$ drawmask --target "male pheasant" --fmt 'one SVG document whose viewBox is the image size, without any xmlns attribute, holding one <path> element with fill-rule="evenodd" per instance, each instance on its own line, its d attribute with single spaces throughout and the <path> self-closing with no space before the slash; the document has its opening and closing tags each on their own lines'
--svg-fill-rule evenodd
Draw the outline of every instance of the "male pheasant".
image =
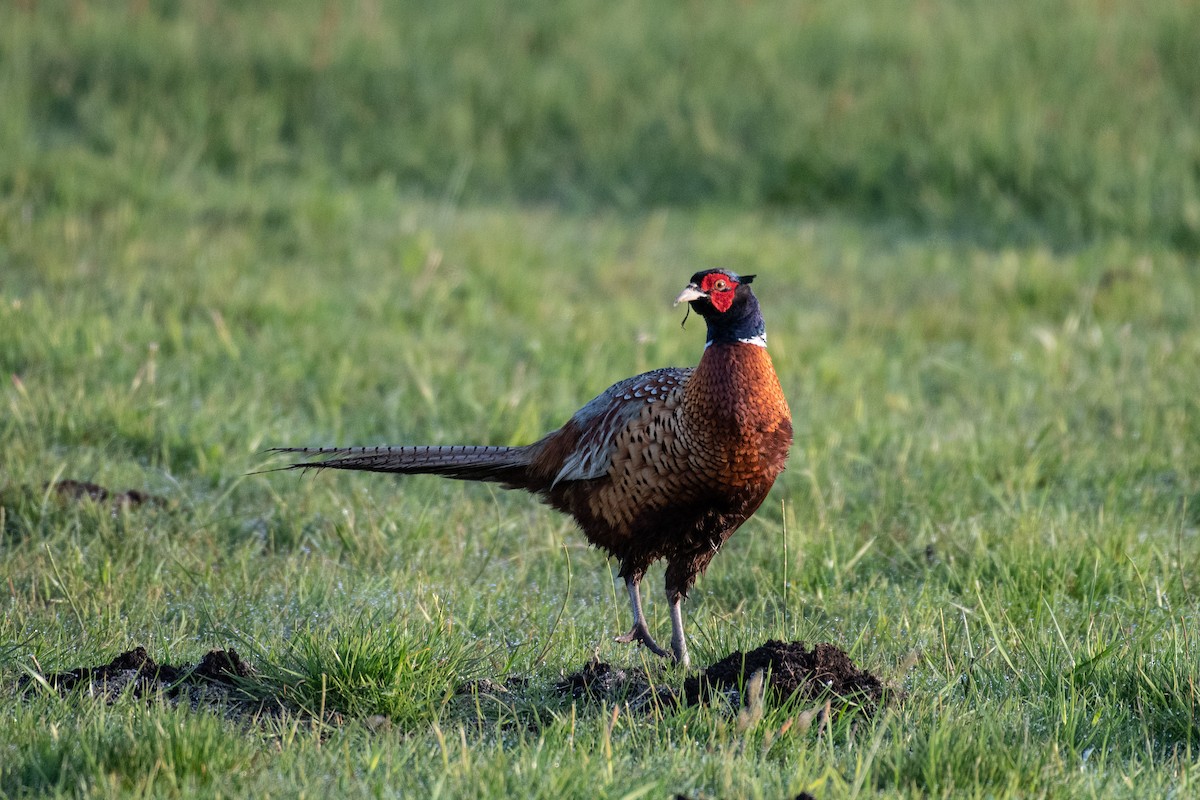
<svg viewBox="0 0 1200 800">
<path fill-rule="evenodd" d="M 574 518 L 589 541 L 618 560 L 632 606 L 633 627 L 617 641 L 642 643 L 656 654 L 689 664 L 681 610 L 682 599 L 730 535 L 758 509 L 785 464 L 792 439 L 790 412 L 767 350 L 764 320 L 749 283 L 754 278 L 717 268 L 696 273 L 674 303 L 687 302 L 707 323 L 707 343 L 698 367 L 657 369 L 619 382 L 588 403 L 561 428 L 526 446 L 416 446 L 277 449 L 320 459 L 292 464 L 291 469 L 327 468 L 411 474 L 435 474 L 456 479 L 490 481 L 526 490 Z M 666 559 L 665 584 L 672 626 L 671 653 L 660 647 L 649 634 L 638 587 L 651 563 Z"/>
</svg>

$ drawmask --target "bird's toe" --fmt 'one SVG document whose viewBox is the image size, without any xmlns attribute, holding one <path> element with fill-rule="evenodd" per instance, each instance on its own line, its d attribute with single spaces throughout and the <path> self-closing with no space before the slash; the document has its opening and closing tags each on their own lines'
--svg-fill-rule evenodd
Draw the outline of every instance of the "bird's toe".
<svg viewBox="0 0 1200 800">
<path fill-rule="evenodd" d="M 645 646 L 656 655 L 662 657 L 671 657 L 672 654 L 657 644 L 650 634 L 644 624 L 635 624 L 628 633 L 615 637 L 615 641 L 623 643 L 632 643 L 636 642 Z"/>
</svg>

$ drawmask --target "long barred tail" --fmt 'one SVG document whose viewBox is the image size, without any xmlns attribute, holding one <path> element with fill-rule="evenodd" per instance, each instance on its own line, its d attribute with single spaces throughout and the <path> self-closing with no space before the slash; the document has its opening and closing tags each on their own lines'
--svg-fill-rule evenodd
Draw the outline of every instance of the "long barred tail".
<svg viewBox="0 0 1200 800">
<path fill-rule="evenodd" d="M 531 457 L 528 447 L 478 446 L 394 446 L 331 448 L 273 448 L 270 452 L 297 454 L 309 459 L 291 464 L 284 469 L 337 469 L 405 474 L 433 474 L 456 479 L 500 482 L 514 486 L 523 485 Z"/>
</svg>

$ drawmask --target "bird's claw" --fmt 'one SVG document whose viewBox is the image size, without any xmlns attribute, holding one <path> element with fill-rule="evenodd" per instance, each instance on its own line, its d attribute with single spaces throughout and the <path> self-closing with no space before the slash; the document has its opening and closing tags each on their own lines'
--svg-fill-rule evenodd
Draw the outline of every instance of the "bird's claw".
<svg viewBox="0 0 1200 800">
<path fill-rule="evenodd" d="M 615 637 L 615 641 L 622 643 L 629 643 L 638 642 L 645 646 L 656 655 L 662 657 L 674 657 L 671 653 L 659 646 L 654 640 L 650 634 L 644 623 L 636 623 L 628 633 Z"/>
</svg>

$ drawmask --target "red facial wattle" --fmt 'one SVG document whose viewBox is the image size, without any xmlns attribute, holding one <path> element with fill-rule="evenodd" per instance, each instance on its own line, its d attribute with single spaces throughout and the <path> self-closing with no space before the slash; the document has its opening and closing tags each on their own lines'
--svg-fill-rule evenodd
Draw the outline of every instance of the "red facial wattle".
<svg viewBox="0 0 1200 800">
<path fill-rule="evenodd" d="M 724 313 L 729 309 L 733 302 L 737 283 L 725 276 L 718 273 L 714 273 L 704 276 L 700 288 L 707 294 L 710 302 L 717 311 Z"/>
</svg>

